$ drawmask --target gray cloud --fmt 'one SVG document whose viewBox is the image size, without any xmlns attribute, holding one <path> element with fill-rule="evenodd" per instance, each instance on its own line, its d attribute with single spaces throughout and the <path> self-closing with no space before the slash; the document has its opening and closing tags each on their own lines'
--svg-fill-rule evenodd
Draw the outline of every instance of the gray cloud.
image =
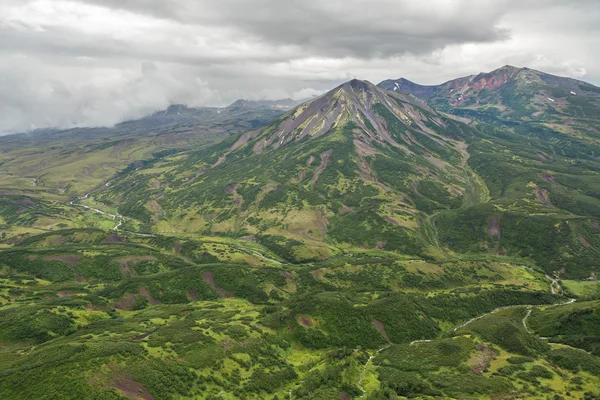
<svg viewBox="0 0 600 400">
<path fill-rule="evenodd" d="M 490 70 L 506 64 L 536 68 L 600 83 L 600 58 L 594 50 L 600 45 L 600 4 L 595 0 L 575 0 L 567 2 L 555 0 L 332 0 L 327 2 L 312 0 L 197 0 L 0 0 L 0 134 L 50 126 L 110 125 L 125 119 L 138 117 L 174 103 L 194 105 L 223 105 L 242 97 L 253 99 L 283 97 L 300 98 L 320 93 L 351 77 L 375 81 L 402 76 L 421 83 L 439 83 L 455 77 Z"/>
<path fill-rule="evenodd" d="M 86 0 L 93 4 L 107 4 L 120 9 L 144 13 L 161 18 L 169 18 L 185 24 L 199 26 L 228 27 L 236 38 L 252 37 L 258 41 L 277 46 L 293 46 L 315 55 L 341 57 L 351 56 L 362 57 L 382 57 L 406 53 L 422 53 L 451 44 L 469 42 L 488 42 L 505 38 L 509 32 L 496 26 L 505 11 L 516 2 L 512 0 L 505 1 L 503 6 L 497 6 L 498 1 L 484 0 L 475 1 L 469 0 L 424 0 L 416 2 L 411 0 L 344 0 L 318 1 L 294 0 L 262 0 L 249 2 L 244 0 L 208 0 L 198 1 L 176 0 L 112 0 L 106 1 Z"/>
</svg>

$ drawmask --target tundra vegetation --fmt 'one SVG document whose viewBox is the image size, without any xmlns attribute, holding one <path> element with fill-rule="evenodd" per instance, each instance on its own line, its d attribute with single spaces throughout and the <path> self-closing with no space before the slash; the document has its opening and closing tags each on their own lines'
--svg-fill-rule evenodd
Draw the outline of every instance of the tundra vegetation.
<svg viewBox="0 0 600 400">
<path fill-rule="evenodd" d="M 0 139 L 0 397 L 8 399 L 300 399 L 387 399 L 412 398 L 499 399 L 600 399 L 600 262 L 600 144 L 595 123 L 600 117 L 600 89 L 576 81 L 508 67 L 480 76 L 463 78 L 438 87 L 389 86 L 353 80 L 282 115 L 267 107 L 169 112 L 107 130 L 52 131 Z M 451 87 L 461 91 L 464 101 L 448 95 Z M 557 99 L 551 104 L 542 103 L 543 96 Z"/>
</svg>

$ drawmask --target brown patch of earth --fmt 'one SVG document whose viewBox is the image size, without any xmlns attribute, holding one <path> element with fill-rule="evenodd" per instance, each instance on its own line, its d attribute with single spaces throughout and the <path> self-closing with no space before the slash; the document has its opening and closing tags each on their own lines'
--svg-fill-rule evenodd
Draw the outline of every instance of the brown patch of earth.
<svg viewBox="0 0 600 400">
<path fill-rule="evenodd" d="M 112 260 L 117 261 L 120 265 L 123 276 L 128 276 L 123 272 L 129 272 L 133 276 L 133 272 L 130 268 L 129 263 L 135 264 L 140 261 L 157 261 L 156 257 L 152 256 L 131 256 L 127 257 L 123 257 Z"/>
<path fill-rule="evenodd" d="M 105 240 L 103 241 L 106 243 L 123 243 L 125 240 L 125 238 L 114 234 L 110 234 L 112 235 L 107 236 Z"/>
<path fill-rule="evenodd" d="M 142 384 L 138 382 L 133 380 L 130 376 L 124 375 L 121 375 L 113 377 L 112 382 L 113 387 L 116 388 L 119 393 L 131 399 L 140 400 L 154 400 L 154 398 L 149 392 Z"/>
<path fill-rule="evenodd" d="M 385 330 L 384 325 L 383 323 L 377 320 L 373 320 L 373 322 L 375 326 L 381 334 L 386 340 L 387 342 L 391 344 L 392 343 L 388 335 Z"/>
<path fill-rule="evenodd" d="M 400 224 L 396 219 L 390 216 L 389 216 L 385 218 L 387 219 L 386 220 L 392 224 L 392 225 L 399 226 Z"/>
<path fill-rule="evenodd" d="M 234 297 L 229 294 L 223 289 L 218 287 L 215 282 L 214 279 L 214 273 L 211 271 L 206 271 L 202 273 L 202 279 L 214 290 L 218 293 L 220 297 L 225 298 L 229 298 Z"/>
<path fill-rule="evenodd" d="M 58 236 L 54 238 L 52 242 L 55 246 L 63 244 L 68 242 L 68 239 L 62 236 Z"/>
<path fill-rule="evenodd" d="M 520 399 L 523 398 L 521 394 L 501 394 L 499 395 L 498 395 L 490 397 L 490 400 L 502 400 L 516 398 Z"/>
<path fill-rule="evenodd" d="M 147 298 L 151 305 L 157 305 L 162 303 L 154 298 L 153 297 L 146 288 L 142 287 L 139 290 L 140 295 L 141 295 Z"/>
<path fill-rule="evenodd" d="M 293 276 L 290 272 L 282 271 L 281 270 L 281 275 L 284 276 L 287 280 L 294 281 L 294 277 Z"/>
<path fill-rule="evenodd" d="M 540 188 L 542 187 L 536 186 L 536 195 L 539 202 L 546 207 L 550 207 L 549 198 L 548 196 L 549 192 L 545 189 Z"/>
<path fill-rule="evenodd" d="M 380 249 L 381 250 L 385 249 L 386 245 L 386 242 L 380 241 L 379 240 L 376 244 L 376 249 Z"/>
<path fill-rule="evenodd" d="M 592 246 L 586 239 L 582 234 L 578 234 L 578 239 L 581 244 L 585 247 L 588 248 L 592 247 Z"/>
<path fill-rule="evenodd" d="M 490 348 L 483 344 L 477 344 L 476 347 L 477 353 L 466 363 L 472 368 L 470 372 L 472 374 L 477 374 L 481 375 L 488 369 L 490 365 L 490 361 L 495 357 L 495 354 Z"/>
<path fill-rule="evenodd" d="M 502 233 L 501 231 L 501 227 L 499 226 L 497 217 L 492 217 L 489 222 L 487 230 L 489 238 L 495 237 L 500 238 Z"/>
<path fill-rule="evenodd" d="M 65 262 L 70 265 L 74 265 L 79 263 L 80 261 L 80 256 L 78 255 L 59 255 L 55 256 L 46 256 L 42 258 L 46 261 L 60 261 Z"/>
<path fill-rule="evenodd" d="M 14 199 L 13 204 L 19 205 L 23 205 L 27 206 L 32 207 L 36 205 L 36 203 L 30 199 L 25 198 L 27 199 L 23 199 L 15 200 Z"/>
<path fill-rule="evenodd" d="M 293 178 L 291 179 L 291 183 L 293 183 L 293 184 L 301 182 L 306 176 L 306 170 L 302 170 L 297 178 Z"/>
<path fill-rule="evenodd" d="M 321 164 L 317 168 L 314 173 L 312 179 L 312 183 L 314 186 L 317 182 L 320 175 L 326 168 L 333 152 L 334 151 L 330 150 L 325 152 L 320 155 L 321 159 Z"/>
<path fill-rule="evenodd" d="M 58 297 L 62 298 L 65 297 L 74 295 L 76 293 L 73 291 L 60 291 L 62 292 L 58 292 Z"/>
<path fill-rule="evenodd" d="M 176 255 L 178 255 L 180 254 L 181 246 L 182 248 L 182 243 L 178 241 L 178 242 L 175 243 L 173 250 Z"/>
<path fill-rule="evenodd" d="M 351 396 L 346 392 L 341 392 L 340 395 L 340 400 L 352 400 L 352 396 Z"/>
<path fill-rule="evenodd" d="M 300 317 L 299 321 L 301 325 L 305 327 L 309 327 L 309 328 L 314 326 L 314 323 L 310 318 L 306 317 Z"/>
<path fill-rule="evenodd" d="M 344 205 L 343 205 L 341 210 L 341 214 L 343 214 L 350 213 L 354 211 L 354 209 L 348 206 Z"/>
<path fill-rule="evenodd" d="M 123 277 L 133 276 L 135 275 L 135 271 L 130 268 L 127 264 L 121 264 L 120 267 L 120 271 Z"/>
<path fill-rule="evenodd" d="M 200 293 L 196 289 L 192 288 L 192 289 L 188 291 L 186 295 L 189 300 L 191 301 L 195 301 L 200 297 Z"/>
<path fill-rule="evenodd" d="M 135 294 L 129 293 L 125 293 L 121 298 L 119 302 L 113 303 L 113 307 L 123 310 L 132 310 L 134 304 L 137 297 L 137 295 Z"/>
<path fill-rule="evenodd" d="M 600 222 L 595 221 L 591 221 L 590 223 L 592 226 L 593 227 L 599 230 L 600 230 Z"/>
<path fill-rule="evenodd" d="M 211 164 L 211 169 L 216 167 L 220 165 L 225 161 L 226 157 L 226 155 L 222 155 L 212 166 Z"/>
<path fill-rule="evenodd" d="M 544 181 L 553 185 L 555 185 L 555 183 L 554 179 L 551 175 L 547 174 L 542 174 L 541 177 Z"/>
</svg>

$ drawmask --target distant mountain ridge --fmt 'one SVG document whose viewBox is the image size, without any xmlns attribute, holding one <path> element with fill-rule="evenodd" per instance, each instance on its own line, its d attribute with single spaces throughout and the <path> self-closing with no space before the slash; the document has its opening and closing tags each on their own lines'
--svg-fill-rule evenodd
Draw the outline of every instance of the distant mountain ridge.
<svg viewBox="0 0 600 400">
<path fill-rule="evenodd" d="M 239 108 L 258 109 L 262 108 L 279 109 L 283 110 L 290 109 L 300 104 L 307 99 L 299 100 L 295 100 L 288 98 L 287 99 L 275 100 L 253 100 L 239 99 L 232 103 L 226 108 Z"/>
</svg>

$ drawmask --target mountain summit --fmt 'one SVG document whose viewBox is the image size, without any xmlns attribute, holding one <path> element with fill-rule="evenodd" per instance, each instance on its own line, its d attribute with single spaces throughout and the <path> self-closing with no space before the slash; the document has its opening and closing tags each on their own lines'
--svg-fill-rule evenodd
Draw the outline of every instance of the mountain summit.
<svg viewBox="0 0 600 400">
<path fill-rule="evenodd" d="M 169 190 L 156 194 L 153 207 L 160 201 L 162 225 L 211 233 L 243 234 L 285 237 L 295 243 L 290 259 L 308 259 L 326 257 L 332 253 L 327 241 L 332 241 L 419 254 L 435 242 L 417 231 L 430 212 L 455 208 L 485 196 L 483 186 L 466 164 L 466 144 L 460 139 L 471 130 L 467 125 L 434 111 L 423 101 L 409 94 L 388 92 L 366 81 L 352 80 L 315 99 L 298 106 L 267 125 L 234 137 L 216 146 L 190 155 L 185 161 L 174 164 L 170 174 L 181 178 L 171 181 Z"/>
</svg>

